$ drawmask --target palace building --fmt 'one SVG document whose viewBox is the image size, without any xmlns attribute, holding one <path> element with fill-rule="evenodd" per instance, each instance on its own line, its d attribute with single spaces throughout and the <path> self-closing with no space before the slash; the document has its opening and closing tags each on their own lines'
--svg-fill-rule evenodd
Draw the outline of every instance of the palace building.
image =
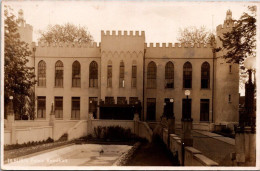
<svg viewBox="0 0 260 171">
<path fill-rule="evenodd" d="M 171 115 L 175 116 L 177 124 L 181 122 L 183 111 L 188 108 L 193 120 L 193 128 L 208 129 L 212 126 L 238 123 L 239 95 L 239 64 L 227 63 L 222 57 L 225 51 L 214 52 L 212 45 L 196 44 L 192 45 L 188 44 L 156 43 L 147 44 L 145 38 L 145 32 L 109 31 L 101 31 L 101 42 L 88 44 L 67 43 L 51 44 L 40 42 L 36 45 L 32 40 L 33 27 L 23 21 L 23 15 L 21 11 L 19 15 L 21 21 L 19 29 L 21 39 L 32 45 L 32 54 L 29 65 L 35 67 L 35 73 L 37 82 L 35 86 L 36 104 L 36 120 L 49 120 L 52 105 L 53 103 L 56 120 L 87 120 L 92 113 L 95 119 L 133 119 L 134 113 L 138 112 L 141 120 L 152 122 L 160 121 L 166 106 Z M 230 30 L 233 26 L 232 13 L 228 11 L 223 25 L 217 27 L 217 37 Z M 189 105 L 184 105 L 186 99 L 185 90 L 190 90 Z M 221 47 L 221 41 L 217 38 L 216 47 Z"/>
</svg>

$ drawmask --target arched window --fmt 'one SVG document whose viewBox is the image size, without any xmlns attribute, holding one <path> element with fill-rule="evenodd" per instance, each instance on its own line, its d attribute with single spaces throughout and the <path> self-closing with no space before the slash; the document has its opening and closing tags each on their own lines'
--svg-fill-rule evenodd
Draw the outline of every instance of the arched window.
<svg viewBox="0 0 260 171">
<path fill-rule="evenodd" d="M 55 87 L 63 87 L 63 68 L 64 70 L 63 65 L 63 64 L 60 60 L 56 62 L 55 67 Z"/>
<path fill-rule="evenodd" d="M 123 84 L 125 83 L 124 80 L 124 63 L 122 60 L 120 63 L 119 79 L 119 87 L 122 88 L 126 85 Z"/>
<path fill-rule="evenodd" d="M 172 62 L 168 62 L 165 67 L 165 88 L 174 88 L 174 66 Z"/>
<path fill-rule="evenodd" d="M 156 88 L 156 81 L 157 67 L 156 65 L 153 61 L 148 64 L 147 77 L 147 88 Z"/>
<path fill-rule="evenodd" d="M 136 61 L 133 61 L 132 68 L 132 81 L 131 82 L 132 88 L 136 88 L 137 84 L 137 68 Z"/>
<path fill-rule="evenodd" d="M 183 67 L 183 88 L 192 88 L 192 66 L 190 62 L 186 62 Z"/>
<path fill-rule="evenodd" d="M 107 87 L 112 87 L 112 62 L 110 61 L 108 62 L 107 71 Z"/>
<path fill-rule="evenodd" d="M 98 87 L 98 66 L 97 62 L 93 61 L 90 63 L 89 72 L 89 87 Z"/>
<path fill-rule="evenodd" d="M 80 75 L 81 68 L 80 63 L 78 61 L 74 61 L 76 62 L 73 62 L 72 67 L 72 87 L 80 87 L 81 81 L 80 82 L 81 78 L 81 73 Z"/>
<path fill-rule="evenodd" d="M 210 64 L 208 62 L 204 62 L 201 67 L 201 88 L 204 89 L 210 88 Z"/>
<path fill-rule="evenodd" d="M 38 86 L 46 86 L 46 64 L 42 59 L 38 64 Z"/>
</svg>

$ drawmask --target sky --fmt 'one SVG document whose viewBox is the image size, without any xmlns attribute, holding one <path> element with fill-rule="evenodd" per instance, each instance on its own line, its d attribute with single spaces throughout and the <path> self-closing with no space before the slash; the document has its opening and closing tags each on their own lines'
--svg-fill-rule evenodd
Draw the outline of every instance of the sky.
<svg viewBox="0 0 260 171">
<path fill-rule="evenodd" d="M 250 3 L 240 2 L 233 3 L 231 2 L 188 2 L 159 1 L 136 1 L 132 2 L 128 1 L 112 1 L 108 2 L 102 1 L 4 1 L 3 5 L 9 5 L 13 10 L 14 14 L 18 15 L 18 10 L 21 9 L 24 11 L 24 17 L 27 23 L 33 26 L 33 40 L 37 41 L 39 37 L 39 30 L 46 30 L 48 25 L 63 24 L 69 22 L 78 25 L 87 27 L 96 42 L 100 42 L 101 36 L 101 30 L 108 30 L 145 31 L 146 43 L 173 43 L 177 42 L 177 38 L 179 33 L 179 29 L 190 26 L 194 26 L 199 27 L 204 26 L 209 30 L 214 31 L 217 25 L 222 24 L 225 18 L 227 9 L 231 9 L 234 19 L 238 19 L 243 12 L 247 11 L 247 7 Z"/>
</svg>

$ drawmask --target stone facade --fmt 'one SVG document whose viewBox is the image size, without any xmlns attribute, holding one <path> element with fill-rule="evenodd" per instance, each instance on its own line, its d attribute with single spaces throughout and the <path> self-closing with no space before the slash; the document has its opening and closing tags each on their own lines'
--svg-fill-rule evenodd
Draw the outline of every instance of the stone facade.
<svg viewBox="0 0 260 171">
<path fill-rule="evenodd" d="M 145 40 L 145 32 L 109 31 L 101 31 L 101 43 L 83 44 L 47 44 L 43 42 L 39 42 L 37 46 L 32 41 L 32 27 L 26 23 L 19 30 L 20 34 L 29 36 L 29 38 L 21 37 L 25 41 L 32 44 L 33 53 L 29 65 L 35 67 L 36 78 L 38 78 L 38 65 L 40 61 L 44 61 L 46 65 L 46 85 L 42 86 L 35 85 L 35 93 L 37 97 L 41 96 L 46 98 L 45 117 L 36 119 L 48 120 L 50 116 L 51 106 L 54 101 L 55 96 L 63 97 L 63 115 L 62 120 L 70 120 L 72 108 L 72 97 L 80 97 L 80 120 L 87 119 L 89 114 L 89 97 L 95 97 L 99 100 L 105 100 L 105 97 L 114 97 L 116 103 L 118 97 L 125 97 L 129 104 L 129 97 L 137 97 L 141 101 L 142 109 L 141 120 L 147 120 L 147 98 L 154 98 L 156 102 L 155 111 L 156 109 L 155 121 L 159 121 L 163 113 L 165 98 L 170 98 L 173 103 L 173 111 L 176 118 L 176 122 L 180 122 L 182 115 L 182 103 L 185 98 L 184 91 L 188 88 L 183 88 L 183 67 L 186 62 L 190 62 L 192 66 L 192 85 L 189 89 L 192 94 L 188 97 L 192 99 L 191 110 L 191 115 L 193 119 L 193 123 L 199 125 L 200 123 L 215 124 L 215 125 L 233 123 L 238 121 L 239 85 L 239 65 L 227 62 L 222 58 L 224 51 L 213 53 L 211 45 L 198 44 L 191 45 L 164 43 L 161 46 L 159 43 L 146 45 Z M 174 66 L 174 84 L 173 88 L 165 88 L 165 67 L 168 62 L 172 62 Z M 147 76 L 148 64 L 153 61 L 156 65 L 156 75 L 155 88 L 147 88 Z M 98 87 L 89 87 L 90 63 L 94 61 L 98 64 Z M 209 88 L 201 88 L 201 67 L 205 61 L 210 65 Z M 55 87 L 55 64 L 59 59 L 63 64 L 63 87 Z M 80 64 L 80 87 L 72 87 L 72 63 L 77 60 Z M 227 17 L 223 25 L 217 26 L 217 36 L 221 36 L 225 32 L 232 28 L 233 22 L 229 12 L 227 12 Z M 201 121 L 201 99 L 208 99 L 208 117 L 205 121 Z M 108 87 L 107 83 L 108 65 L 112 65 L 112 86 Z M 132 65 L 137 67 L 136 87 L 132 87 Z M 119 84 L 120 70 L 120 63 L 124 62 L 124 69 L 123 86 Z M 221 47 L 221 43 L 217 38 L 217 47 Z M 97 111 L 97 118 L 100 116 Z"/>
</svg>

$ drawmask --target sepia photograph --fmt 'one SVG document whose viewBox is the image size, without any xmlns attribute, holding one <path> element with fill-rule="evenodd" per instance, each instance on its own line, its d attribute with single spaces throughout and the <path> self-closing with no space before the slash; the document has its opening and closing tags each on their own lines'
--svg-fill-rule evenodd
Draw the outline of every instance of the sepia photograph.
<svg viewBox="0 0 260 171">
<path fill-rule="evenodd" d="M 259 32 L 259 2 L 236 2 L 140 1 L 94 1 L 58 0 L 53 1 L 2 0 L 1 7 L 1 170 L 83 170 L 96 169 L 109 170 L 113 169 L 178 170 L 182 169 L 239 170 L 260 169 L 257 143 L 259 135 L 259 118 L 255 116 L 259 111 L 257 84 L 259 76 Z"/>
</svg>

